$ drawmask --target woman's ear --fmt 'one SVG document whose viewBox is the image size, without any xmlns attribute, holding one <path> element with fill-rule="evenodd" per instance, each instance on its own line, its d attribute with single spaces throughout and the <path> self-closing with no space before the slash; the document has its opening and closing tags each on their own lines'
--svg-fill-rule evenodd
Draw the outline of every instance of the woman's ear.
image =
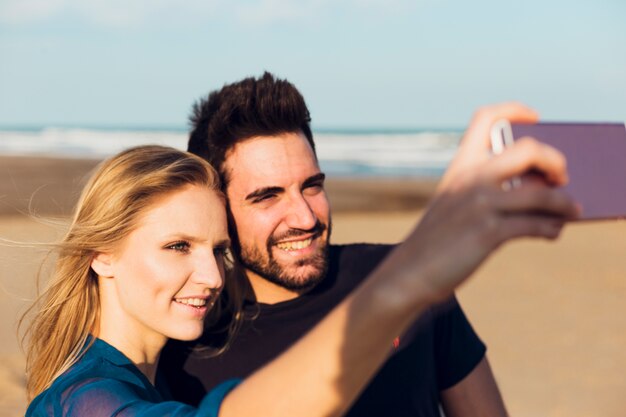
<svg viewBox="0 0 626 417">
<path fill-rule="evenodd" d="M 112 258 L 112 254 L 108 253 L 96 253 L 92 259 L 91 263 L 91 267 L 100 277 L 104 277 L 108 278 L 113 277 Z"/>
</svg>

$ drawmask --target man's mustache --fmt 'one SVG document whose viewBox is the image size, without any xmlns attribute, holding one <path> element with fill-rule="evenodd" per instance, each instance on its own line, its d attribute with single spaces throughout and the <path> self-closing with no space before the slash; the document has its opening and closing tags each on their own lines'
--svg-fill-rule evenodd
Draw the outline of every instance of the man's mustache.
<svg viewBox="0 0 626 417">
<path fill-rule="evenodd" d="M 280 235 L 276 236 L 271 236 L 268 242 L 268 246 L 272 246 L 281 241 L 287 239 L 301 236 L 305 235 L 312 234 L 316 237 L 322 234 L 328 227 L 324 224 L 323 224 L 318 220 L 314 226 L 310 229 L 306 230 L 300 229 L 290 229 Z"/>
</svg>

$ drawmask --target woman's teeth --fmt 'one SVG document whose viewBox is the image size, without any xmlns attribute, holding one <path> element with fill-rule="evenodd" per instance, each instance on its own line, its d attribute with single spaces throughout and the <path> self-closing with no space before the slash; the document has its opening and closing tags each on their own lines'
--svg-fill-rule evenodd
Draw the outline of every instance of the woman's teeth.
<svg viewBox="0 0 626 417">
<path fill-rule="evenodd" d="M 195 307 L 202 307 L 206 305 L 207 304 L 207 300 L 202 298 L 185 298 L 181 299 L 175 299 L 176 302 L 187 305 Z"/>
<path fill-rule="evenodd" d="M 313 239 L 312 238 L 308 238 L 308 239 L 297 241 L 281 242 L 276 244 L 277 247 L 282 250 L 289 251 L 298 250 L 303 249 L 311 245 Z"/>
</svg>

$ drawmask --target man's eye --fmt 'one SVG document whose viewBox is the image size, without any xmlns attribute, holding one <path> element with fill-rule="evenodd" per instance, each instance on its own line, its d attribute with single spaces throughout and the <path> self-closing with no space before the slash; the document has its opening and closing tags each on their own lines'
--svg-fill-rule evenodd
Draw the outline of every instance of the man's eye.
<svg viewBox="0 0 626 417">
<path fill-rule="evenodd" d="M 171 244 L 166 246 L 167 249 L 171 249 L 180 252 L 185 253 L 189 252 L 190 245 L 188 242 L 184 241 L 178 241 L 180 242 L 175 242 Z"/>
<path fill-rule="evenodd" d="M 320 192 L 323 191 L 324 187 L 323 188 L 323 183 L 316 183 L 308 185 L 307 185 L 304 190 L 311 194 L 315 194 Z"/>
<path fill-rule="evenodd" d="M 275 197 L 275 194 L 268 194 L 257 197 L 254 201 L 254 203 L 259 203 L 264 201 L 268 201 Z"/>
</svg>

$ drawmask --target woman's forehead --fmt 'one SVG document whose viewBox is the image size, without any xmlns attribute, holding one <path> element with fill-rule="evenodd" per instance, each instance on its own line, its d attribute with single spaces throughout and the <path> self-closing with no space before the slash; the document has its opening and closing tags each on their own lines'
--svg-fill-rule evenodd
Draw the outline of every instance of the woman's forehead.
<svg viewBox="0 0 626 417">
<path fill-rule="evenodd" d="M 136 231 L 145 234 L 150 234 L 156 236 L 164 236 L 177 234 L 185 235 L 203 240 L 228 239 L 228 234 L 226 217 L 225 200 L 220 191 L 197 185 L 189 185 L 157 197 L 149 204 L 139 218 Z"/>
</svg>

